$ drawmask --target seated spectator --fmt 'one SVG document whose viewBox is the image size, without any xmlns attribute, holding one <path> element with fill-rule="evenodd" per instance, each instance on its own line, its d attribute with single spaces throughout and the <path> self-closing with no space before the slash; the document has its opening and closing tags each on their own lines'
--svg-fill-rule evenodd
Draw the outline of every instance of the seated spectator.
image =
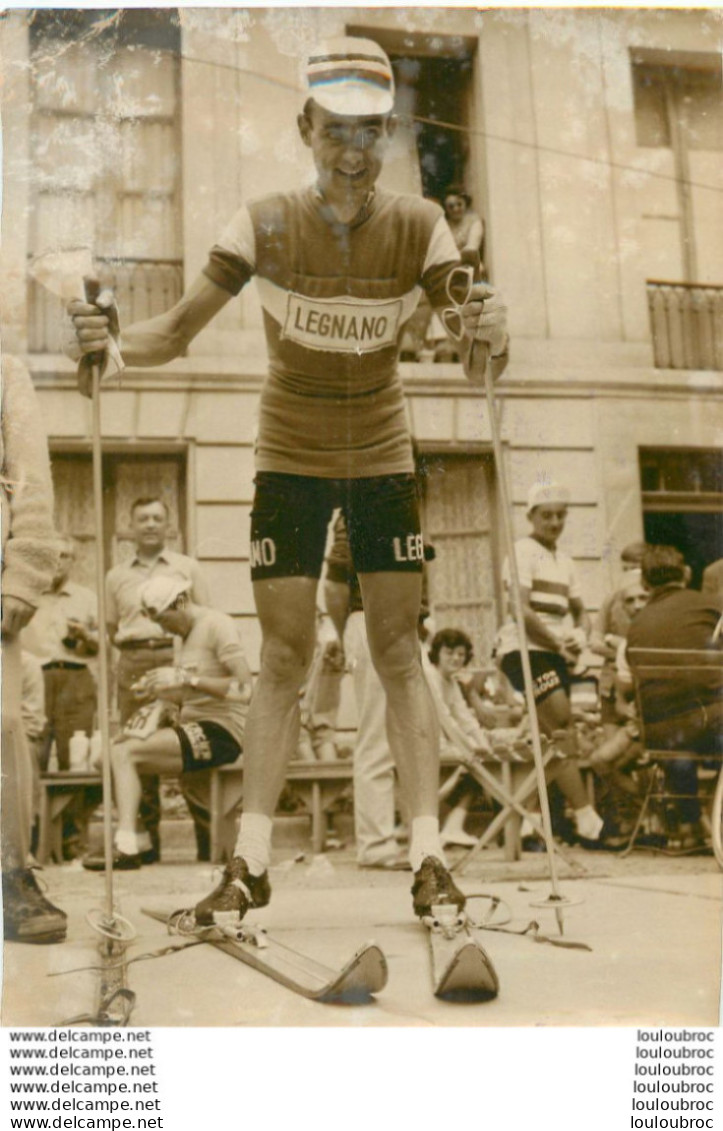
<svg viewBox="0 0 723 1131">
<path fill-rule="evenodd" d="M 704 596 L 712 598 L 723 611 L 723 557 L 711 563 L 704 569 L 702 577 L 701 591 Z"/>
<path fill-rule="evenodd" d="M 162 726 L 146 738 L 123 738 L 112 746 L 111 755 L 118 819 L 112 867 L 127 870 L 141 867 L 141 853 L 151 844 L 147 833 L 137 831 L 142 789 L 140 774 L 148 772 L 162 774 L 196 774 L 236 760 L 241 752 L 246 712 L 251 690 L 251 676 L 234 621 L 226 614 L 190 602 L 191 581 L 162 575 L 143 584 L 140 593 L 144 614 L 170 636 L 179 636 L 181 643 L 176 656 L 176 667 L 154 669 L 145 675 L 138 690 L 142 696 L 181 705 L 176 726 Z"/>
<path fill-rule="evenodd" d="M 638 786 L 629 773 L 641 751 L 632 682 L 625 677 L 626 666 L 623 659 L 626 637 L 630 622 L 639 610 L 647 604 L 648 591 L 643 584 L 641 569 L 630 569 L 626 574 L 623 584 L 616 594 L 622 598 L 622 612 L 629 622 L 625 627 L 622 619 L 617 623 L 625 635 L 607 634 L 608 647 L 617 640 L 616 661 L 609 666 L 612 674 L 611 693 L 603 704 L 603 740 L 590 753 L 589 762 L 596 776 L 596 798 L 604 824 L 600 847 L 614 850 L 624 846 L 633 828 L 635 811 L 639 805 Z"/>
<path fill-rule="evenodd" d="M 196 605 L 207 606 L 211 604 L 209 589 L 198 562 L 193 558 L 170 549 L 167 544 L 171 529 L 171 520 L 167 503 L 161 496 L 138 497 L 131 503 L 127 521 L 134 546 L 132 553 L 106 573 L 106 612 L 108 633 L 119 654 L 116 671 L 116 687 L 119 718 L 122 726 L 141 704 L 137 691 L 132 690 L 149 670 L 174 663 L 172 641 L 142 614 L 139 595 L 140 587 L 146 582 L 162 575 L 191 581 L 190 598 Z M 159 778 L 153 775 L 144 775 L 141 823 L 149 834 L 151 846 L 144 854 L 144 863 L 153 863 L 161 859 L 160 829 L 161 807 Z M 186 796 L 194 823 L 198 859 L 209 859 L 208 830 L 199 819 L 199 813 L 192 796 Z"/>
<path fill-rule="evenodd" d="M 702 594 L 688 589 L 691 573 L 680 552 L 671 546 L 652 546 L 647 549 L 642 563 L 643 579 L 651 594 L 646 606 L 636 614 L 628 632 L 627 657 L 634 648 L 686 649 L 701 650 L 714 649 L 720 610 L 714 601 Z M 720 755 L 723 745 L 723 680 L 719 669 L 706 672 L 681 670 L 679 681 L 647 679 L 639 681 L 639 699 L 644 718 L 646 742 L 653 749 Z M 676 799 L 678 821 L 677 840 L 682 848 L 694 847 L 704 839 L 697 793 L 697 762 L 684 755 L 663 762 L 666 787 Z"/>
<path fill-rule="evenodd" d="M 436 632 L 429 650 L 429 665 L 425 665 L 425 671 L 438 714 L 442 736 L 442 758 L 468 757 L 491 752 L 490 741 L 464 696 L 456 675 L 471 661 L 473 650 L 471 640 L 463 631 L 449 628 Z M 442 844 L 470 847 L 476 844 L 476 838 L 465 831 L 464 826 L 472 801 L 482 793 L 481 787 L 469 774 L 459 774 L 446 798 L 449 812 L 441 830 Z"/>
<path fill-rule="evenodd" d="M 604 600 L 593 621 L 589 641 L 589 650 L 605 660 L 599 674 L 599 689 L 603 727 L 610 729 L 607 737 L 611 737 L 618 724 L 615 707 L 616 661 L 619 644 L 626 639 L 631 617 L 629 610 L 634 606 L 626 598 L 630 575 L 637 571 L 636 584 L 641 578 L 640 567 L 646 547 L 644 541 L 627 544 L 622 550 L 620 560 L 623 573 L 621 584 Z"/>
<path fill-rule="evenodd" d="M 533 684 L 533 694 L 541 733 L 554 738 L 563 753 L 573 754 L 577 749 L 570 699 L 571 682 L 589 632 L 589 618 L 584 606 L 574 563 L 557 545 L 565 525 L 569 495 L 568 489 L 558 483 L 537 483 L 531 488 L 528 498 L 527 516 L 532 528 L 531 535 L 516 542 L 514 546 Z M 604 823 L 590 804 L 578 766 L 569 757 L 557 760 L 548 767 L 548 781 L 555 780 L 572 810 L 576 833 L 583 842 L 597 840 Z M 500 630 L 496 648 L 502 670 L 516 691 L 524 692 L 522 661 L 517 624 L 510 607 L 510 616 Z M 509 563 L 505 562 L 503 573 L 508 593 L 511 585 Z"/>
</svg>

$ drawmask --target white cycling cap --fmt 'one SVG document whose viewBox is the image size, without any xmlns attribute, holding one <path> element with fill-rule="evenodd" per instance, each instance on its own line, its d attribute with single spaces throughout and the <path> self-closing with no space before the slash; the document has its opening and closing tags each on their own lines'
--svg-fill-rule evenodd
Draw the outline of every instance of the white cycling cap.
<svg viewBox="0 0 723 1131">
<path fill-rule="evenodd" d="M 190 580 L 183 578 L 164 576 L 159 576 L 148 581 L 141 587 L 140 594 L 142 608 L 156 616 L 170 607 L 179 595 L 190 590 L 192 584 Z"/>
<path fill-rule="evenodd" d="M 311 53 L 307 62 L 306 77 L 308 94 L 318 105 L 337 115 L 353 117 L 371 117 L 389 114 L 393 108 L 395 88 L 391 63 L 383 49 L 372 40 L 356 37 L 339 37 L 323 41 Z"/>
<path fill-rule="evenodd" d="M 559 483 L 552 482 L 550 483 L 537 483 L 530 489 L 527 502 L 527 515 L 537 506 L 554 504 L 567 506 L 570 501 L 570 491 Z"/>
</svg>

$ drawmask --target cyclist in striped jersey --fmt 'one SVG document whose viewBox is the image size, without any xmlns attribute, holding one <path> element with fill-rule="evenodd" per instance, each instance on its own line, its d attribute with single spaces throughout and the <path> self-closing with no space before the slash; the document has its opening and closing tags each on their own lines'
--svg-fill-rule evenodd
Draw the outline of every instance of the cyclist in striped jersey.
<svg viewBox="0 0 723 1131">
<path fill-rule="evenodd" d="M 574 744 L 570 698 L 571 677 L 590 631 L 590 621 L 582 600 L 578 578 L 573 560 L 556 545 L 564 529 L 570 495 L 568 489 L 556 483 L 538 483 L 533 486 L 528 497 L 527 517 L 532 527 L 531 535 L 515 542 L 515 553 L 524 613 L 526 636 L 533 679 L 533 689 L 540 729 L 547 735 L 567 730 L 570 752 Z M 582 840 L 597 841 L 604 823 L 590 804 L 579 770 L 573 762 L 560 760 L 553 763 L 555 779 L 573 810 L 577 831 Z M 515 620 L 510 616 L 498 634 L 497 653 L 503 671 L 517 691 L 524 690 L 519 636 Z M 510 584 L 509 564 L 505 562 L 503 573 L 507 589 Z"/>
</svg>

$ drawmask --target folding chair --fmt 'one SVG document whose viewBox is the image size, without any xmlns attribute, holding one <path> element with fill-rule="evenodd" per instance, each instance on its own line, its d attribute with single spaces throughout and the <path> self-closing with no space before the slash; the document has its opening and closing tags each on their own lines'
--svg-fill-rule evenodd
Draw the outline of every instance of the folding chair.
<svg viewBox="0 0 723 1131">
<path fill-rule="evenodd" d="M 529 801 L 538 795 L 537 779 L 530 742 L 517 738 L 510 741 L 492 733 L 492 754 L 474 756 L 455 751 L 456 760 L 490 796 L 500 804 L 501 808 L 473 847 L 452 866 L 452 870 L 464 871 L 474 858 L 504 830 L 506 860 L 519 859 L 519 826 L 522 819 L 527 819 L 536 834 L 543 836 L 542 821 L 539 813 L 528 808 Z M 560 751 L 553 736 L 553 740 L 543 741 L 543 764 L 545 769 L 551 761 L 568 756 Z M 579 869 L 579 865 L 555 842 L 555 852 L 568 864 Z"/>
<path fill-rule="evenodd" d="M 696 762 L 698 767 L 709 768 L 711 762 L 720 762 L 723 745 L 723 651 L 710 650 L 629 648 L 627 655 L 634 679 L 641 740 L 646 758 L 657 767 L 663 767 L 666 761 L 684 756 Z M 675 681 L 680 688 L 690 687 L 690 709 L 665 720 L 655 719 L 654 686 L 651 693 L 651 680 L 654 684 Z M 674 801 L 678 796 L 666 790 L 662 771 L 652 775 L 628 844 L 621 855 L 627 855 L 636 844 L 638 835 L 651 806 L 657 802 Z M 715 783 L 712 793 L 711 816 L 711 831 L 713 851 L 719 865 L 723 870 L 723 769 L 719 764 L 715 769 Z M 711 704 L 702 705 L 696 698 L 696 682 L 706 678 L 710 687 L 711 672 L 718 676 L 720 691 L 718 699 Z"/>
</svg>

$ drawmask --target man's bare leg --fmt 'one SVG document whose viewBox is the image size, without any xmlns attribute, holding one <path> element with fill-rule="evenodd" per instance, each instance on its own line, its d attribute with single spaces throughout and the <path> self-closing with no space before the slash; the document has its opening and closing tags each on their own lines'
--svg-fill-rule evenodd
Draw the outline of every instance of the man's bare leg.
<svg viewBox="0 0 723 1131">
<path fill-rule="evenodd" d="M 255 602 L 262 630 L 261 670 L 254 690 L 244 735 L 244 803 L 234 855 L 226 867 L 220 885 L 195 907 L 196 923 L 203 925 L 242 919 L 249 907 L 265 907 L 271 895 L 267 872 L 270 861 L 272 819 L 284 782 L 288 761 L 297 747 L 300 722 L 299 693 L 311 661 L 315 642 L 317 580 L 300 577 L 258 581 L 254 583 Z"/>
<path fill-rule="evenodd" d="M 244 810 L 272 817 L 283 786 L 288 762 L 296 748 L 300 726 L 299 692 L 311 662 L 315 646 L 317 581 L 311 578 L 295 577 L 254 582 L 254 596 L 262 632 L 261 669 L 255 686 L 244 733 Z"/>
<path fill-rule="evenodd" d="M 579 768 L 573 761 L 556 760 L 548 767 L 547 778 L 548 782 L 555 782 L 572 808 L 578 833 L 586 839 L 595 840 L 599 837 L 603 822 L 590 803 Z M 550 737 L 556 731 L 567 730 L 570 744 L 574 744 L 570 700 L 563 690 L 556 690 L 537 705 L 538 722 L 543 733 Z"/>
<path fill-rule="evenodd" d="M 128 855 L 135 855 L 150 848 L 150 837 L 144 829 L 139 829 L 139 811 L 143 790 L 140 775 L 148 773 L 181 774 L 183 767 L 180 741 L 175 731 L 169 728 L 163 728 L 142 742 L 129 740 L 111 745 L 111 756 L 116 806 L 118 813 L 118 826 L 115 842 L 118 849 Z"/>
<path fill-rule="evenodd" d="M 439 754 L 439 729 L 435 708 L 421 667 L 420 646 L 417 629 L 421 595 L 421 574 L 383 572 L 359 575 L 371 656 L 387 697 L 387 736 L 399 775 L 402 792 L 408 807 L 411 824 L 410 862 L 414 871 L 418 871 L 424 856 L 435 856 L 444 863 L 438 820 Z"/>
<path fill-rule="evenodd" d="M 295 577 L 254 582 L 254 596 L 262 631 L 261 668 L 250 706 L 244 736 L 244 802 L 235 855 L 246 860 L 252 875 L 261 875 L 268 866 L 270 855 L 271 823 L 284 782 L 288 763 L 298 746 L 300 722 L 299 693 L 312 659 L 315 647 L 317 580 L 305 577 Z"/>
</svg>

